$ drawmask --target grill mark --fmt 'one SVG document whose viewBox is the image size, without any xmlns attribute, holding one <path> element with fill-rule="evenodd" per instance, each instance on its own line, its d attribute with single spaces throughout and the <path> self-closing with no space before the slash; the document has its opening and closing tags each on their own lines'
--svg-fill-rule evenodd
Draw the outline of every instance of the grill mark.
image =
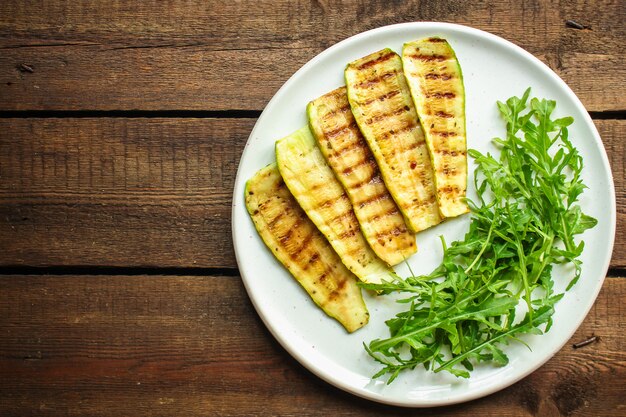
<svg viewBox="0 0 626 417">
<path fill-rule="evenodd" d="M 441 92 L 429 93 L 428 92 L 424 94 L 426 98 L 444 99 L 452 99 L 456 97 L 456 94 L 452 92 L 448 92 L 442 93 Z"/>
<path fill-rule="evenodd" d="M 463 191 L 459 186 L 453 185 L 448 185 L 448 186 L 440 188 L 439 190 L 441 193 L 452 194 L 458 194 L 462 192 Z"/>
<path fill-rule="evenodd" d="M 417 126 L 417 124 L 415 120 L 411 119 L 409 123 L 409 124 L 406 125 L 399 129 L 393 129 L 388 131 L 381 135 L 381 140 L 385 140 L 392 136 L 393 135 L 399 135 L 407 132 L 411 130 Z"/>
<path fill-rule="evenodd" d="M 345 125 L 345 124 L 332 130 L 327 132 L 325 130 L 323 133 L 325 140 L 329 140 L 338 136 L 343 132 L 355 129 L 357 126 L 356 121 L 353 120 L 350 124 Z"/>
<path fill-rule="evenodd" d="M 316 183 L 307 187 L 308 191 L 311 192 L 316 191 L 325 186 L 326 184 L 322 182 L 317 182 L 319 183 Z"/>
<path fill-rule="evenodd" d="M 432 61 L 436 62 L 440 62 L 444 61 L 448 59 L 449 58 L 443 55 L 435 55 L 417 54 L 413 54 L 408 56 L 410 57 L 410 58 L 422 61 L 432 62 Z"/>
<path fill-rule="evenodd" d="M 366 89 L 392 77 L 397 75 L 397 71 L 393 71 L 381 75 L 377 77 L 368 79 L 354 85 L 356 87 L 362 89 Z"/>
<path fill-rule="evenodd" d="M 347 281 L 348 280 L 344 280 L 346 279 L 339 281 L 337 284 L 337 289 L 336 291 L 338 292 L 344 289 L 346 285 Z"/>
<path fill-rule="evenodd" d="M 408 232 L 406 226 L 397 226 L 392 229 L 380 231 L 375 233 L 375 239 L 382 239 L 388 237 L 388 236 L 397 237 Z"/>
<path fill-rule="evenodd" d="M 375 162 L 372 155 L 369 156 L 364 158 L 360 160 L 356 163 L 342 170 L 342 174 L 345 175 L 350 175 L 353 171 L 366 164 L 370 164 L 371 165 L 375 164 Z"/>
<path fill-rule="evenodd" d="M 445 166 L 440 168 L 437 171 L 447 176 L 455 176 L 459 174 L 457 169 Z"/>
<path fill-rule="evenodd" d="M 311 210 L 316 210 L 328 208 L 334 204 L 335 199 L 329 199 L 322 202 L 317 202 L 315 206 L 311 207 Z"/>
<path fill-rule="evenodd" d="M 445 81 L 452 79 L 454 77 L 450 74 L 433 73 L 429 73 L 424 76 L 426 79 L 435 80 L 439 79 Z"/>
<path fill-rule="evenodd" d="M 348 230 L 343 232 L 344 233 L 339 234 L 338 238 L 342 240 L 345 239 L 353 237 L 357 232 L 357 229 L 352 229 Z"/>
<path fill-rule="evenodd" d="M 458 135 L 454 132 L 448 131 L 431 131 L 430 134 L 437 136 L 446 137 L 454 136 Z"/>
<path fill-rule="evenodd" d="M 436 37 L 432 37 L 427 39 L 427 41 L 431 43 L 444 43 L 448 42 L 444 39 Z"/>
<path fill-rule="evenodd" d="M 374 222 L 378 221 L 382 218 L 388 217 L 397 214 L 399 214 L 399 210 L 394 206 L 382 213 L 379 213 L 371 215 L 370 217 L 365 220 L 368 222 Z"/>
<path fill-rule="evenodd" d="M 333 223 L 341 221 L 349 217 L 354 216 L 354 214 L 353 210 L 349 209 L 351 210 L 347 210 L 342 213 L 337 215 L 328 222 L 329 223 Z"/>
<path fill-rule="evenodd" d="M 345 255 L 348 257 L 354 257 L 354 255 L 360 252 L 362 252 L 363 248 L 359 245 L 355 245 L 357 246 L 353 246 L 349 251 L 347 251 Z M 356 275 L 360 275 L 356 273 L 355 274 L 354 268 L 350 268 L 350 270 Z"/>
<path fill-rule="evenodd" d="M 296 221 L 294 223 L 284 235 L 279 238 L 280 243 L 285 247 L 287 246 L 286 243 L 291 239 L 294 232 L 294 231 L 298 229 L 302 223 L 303 219 L 299 216 Z M 292 256 L 291 252 L 289 256 Z"/>
<path fill-rule="evenodd" d="M 425 143 L 425 140 L 420 140 L 422 141 L 414 141 L 410 143 L 407 147 L 402 150 L 405 152 L 407 152 L 412 151 L 417 148 L 421 146 Z"/>
<path fill-rule="evenodd" d="M 335 99 L 338 101 L 344 99 L 346 95 L 346 87 L 342 86 L 325 95 L 324 97 Z"/>
<path fill-rule="evenodd" d="M 363 208 L 378 201 L 386 199 L 389 199 L 389 195 L 385 191 L 380 193 L 372 196 L 363 201 L 359 202 L 359 208 Z"/>
<path fill-rule="evenodd" d="M 438 111 L 434 113 L 429 114 L 432 116 L 443 118 L 453 118 L 454 116 L 453 114 L 442 111 Z"/>
<path fill-rule="evenodd" d="M 335 108 L 327 113 L 323 116 L 323 119 L 326 120 L 334 116 L 339 113 L 345 113 L 351 110 L 349 104 L 346 104 L 341 107 Z"/>
<path fill-rule="evenodd" d="M 445 156 L 450 156 L 454 157 L 459 156 L 463 156 L 463 158 L 466 154 L 466 151 L 451 151 L 447 149 L 443 149 L 439 148 L 440 149 L 434 149 L 435 153 L 441 154 Z"/>
<path fill-rule="evenodd" d="M 307 235 L 301 242 L 297 249 L 296 249 L 291 253 L 289 254 L 290 258 L 294 260 L 298 260 L 301 255 L 304 254 L 306 249 L 310 246 L 313 239 L 317 232 L 313 231 Z M 319 252 L 316 251 L 311 257 L 307 263 L 304 267 L 304 269 L 307 269 L 309 265 L 315 262 L 320 256 Z"/>
<path fill-rule="evenodd" d="M 355 142 L 351 142 L 347 145 L 337 150 L 332 154 L 331 153 L 330 158 L 337 158 L 354 149 L 361 148 L 365 146 L 367 146 L 363 137 L 359 134 L 358 133 L 358 138 Z"/>
<path fill-rule="evenodd" d="M 308 264 L 312 264 L 318 261 L 318 258 L 319 260 L 321 256 L 319 252 L 316 252 L 312 254 L 308 261 Z"/>
<path fill-rule="evenodd" d="M 372 60 L 367 61 L 357 66 L 356 67 L 357 70 L 361 70 L 366 69 L 370 67 L 384 62 L 387 61 L 393 57 L 396 56 L 396 52 L 390 51 Z"/>
<path fill-rule="evenodd" d="M 268 227 L 271 229 L 273 229 L 280 220 L 281 219 L 285 216 L 286 212 L 287 211 L 282 211 L 268 223 Z"/>
<path fill-rule="evenodd" d="M 408 209 L 412 209 L 413 210 L 418 209 L 431 204 L 436 203 L 436 198 L 434 194 L 429 197 L 429 198 L 425 200 L 419 201 L 416 199 L 410 204 L 408 205 Z"/>
<path fill-rule="evenodd" d="M 387 99 L 392 98 L 397 95 L 400 94 L 400 90 L 393 90 L 391 91 L 386 93 L 379 96 L 375 98 L 370 99 L 362 103 L 362 105 L 367 106 L 376 101 L 381 101 L 381 102 Z"/>
<path fill-rule="evenodd" d="M 367 184 L 368 184 L 375 181 L 377 179 L 381 179 L 380 180 L 376 182 L 382 182 L 382 179 L 380 177 L 379 171 L 376 164 L 371 164 L 376 166 L 375 167 L 367 178 L 355 184 L 350 188 L 354 192 L 358 191 L 360 189 Z"/>
<path fill-rule="evenodd" d="M 407 105 L 405 105 L 405 106 L 387 113 L 380 114 L 372 117 L 364 122 L 369 125 L 375 123 L 377 123 L 390 118 L 394 116 L 398 116 L 402 114 L 410 111 L 412 109 Z"/>
<path fill-rule="evenodd" d="M 283 181 L 281 176 L 280 180 L 275 182 L 270 188 L 272 189 L 272 193 L 275 194 L 279 194 L 285 191 L 286 186 Z"/>
<path fill-rule="evenodd" d="M 343 292 L 342 292 L 346 285 L 347 281 L 347 280 L 344 279 L 336 283 L 336 288 L 331 291 L 328 295 L 328 300 L 329 302 L 338 300 L 339 299 L 344 296 Z M 323 305 L 329 304 L 327 303 L 323 303 Z"/>
<path fill-rule="evenodd" d="M 317 282 L 323 284 L 326 280 L 328 276 L 332 271 L 332 267 L 329 265 L 327 265 L 325 269 L 323 271 L 318 277 Z"/>
</svg>

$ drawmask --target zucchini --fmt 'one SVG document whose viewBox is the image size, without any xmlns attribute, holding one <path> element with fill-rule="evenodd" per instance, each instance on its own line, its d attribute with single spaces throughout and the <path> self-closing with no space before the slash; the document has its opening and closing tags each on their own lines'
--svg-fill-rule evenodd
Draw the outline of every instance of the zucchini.
<svg viewBox="0 0 626 417">
<path fill-rule="evenodd" d="M 387 187 L 404 216 L 410 230 L 418 232 L 437 224 L 442 220 L 437 205 L 432 167 L 424 137 L 406 81 L 402 71 L 401 57 L 390 49 L 384 49 L 349 63 L 345 70 L 348 99 L 355 118 L 376 159 L 382 176 Z"/>
<path fill-rule="evenodd" d="M 343 265 L 325 238 L 308 218 L 286 187 L 274 163 L 260 170 L 246 183 L 245 194 L 246 207 L 261 238 L 276 257 L 289 271 L 324 312 L 338 321 L 351 333 L 368 323 L 369 315 L 355 276 Z"/>
<path fill-rule="evenodd" d="M 377 256 L 390 265 L 395 265 L 409 258 L 417 249 L 415 236 L 408 231 L 403 217 L 383 182 L 376 162 L 351 113 L 345 87 L 340 87 L 310 102 L 307 107 L 309 125 L 321 152 L 348 195 L 365 239 Z"/>
<path fill-rule="evenodd" d="M 402 58 L 405 75 L 423 128 L 435 175 L 436 195 L 442 217 L 453 217 L 466 213 L 470 210 L 465 202 L 467 183 L 467 163 L 465 105 L 465 93 L 462 72 L 454 51 L 446 40 L 438 37 L 431 37 L 407 43 L 403 46 Z"/>
<path fill-rule="evenodd" d="M 378 258 L 365 241 L 348 197 L 318 148 L 308 126 L 307 126 L 276 142 L 276 157 L 278 168 L 287 186 L 303 210 L 327 239 L 348 269 L 364 282 L 377 283 L 389 278 L 390 270 L 386 264 Z"/>
</svg>

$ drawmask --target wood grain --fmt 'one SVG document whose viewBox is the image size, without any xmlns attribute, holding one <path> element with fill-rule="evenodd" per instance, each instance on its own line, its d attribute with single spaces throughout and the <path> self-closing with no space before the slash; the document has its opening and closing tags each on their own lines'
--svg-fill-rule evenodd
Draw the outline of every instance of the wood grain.
<svg viewBox="0 0 626 417">
<path fill-rule="evenodd" d="M 250 119 L 165 119 L 86 118 L 82 119 L 0 119 L 0 256 L 0 265 L 30 265 L 34 266 L 75 265 L 173 267 L 235 267 L 230 221 L 232 194 L 238 161 L 254 121 Z M 618 231 L 612 267 L 626 267 L 626 207 L 624 155 L 625 151 L 626 121 L 598 120 L 597 124 L 611 160 L 617 189 Z"/>
<path fill-rule="evenodd" d="M 11 0 L 0 3 L 0 110 L 151 110 L 192 109 L 197 110 L 262 109 L 273 94 L 298 68 L 330 45 L 362 31 L 394 23 L 417 21 L 443 21 L 469 25 L 502 36 L 535 54 L 565 79 L 590 111 L 626 110 L 626 99 L 620 91 L 626 80 L 623 52 L 626 12 L 618 0 L 562 2 L 558 8 L 549 2 L 535 1 L 514 2 L 414 1 L 388 3 L 382 0 L 364 3 L 353 0 L 339 4 L 326 1 L 270 1 L 208 2 L 199 0 L 164 4 L 156 1 L 134 2 L 82 2 L 60 1 L 22 2 Z M 571 29 L 564 24 L 567 19 L 573 19 L 587 26 L 585 30 Z"/>
<path fill-rule="evenodd" d="M 38 119 L 0 120 L 0 249 L 0 265 L 75 265 L 225 267 L 235 266 L 230 233 L 230 205 L 238 161 L 254 121 L 250 119 Z"/>
<path fill-rule="evenodd" d="M 183 2 L 135 1 L 4 0 L 0 2 L 0 416 L 44 415 L 97 416 L 143 415 L 296 416 L 466 415 L 521 416 L 622 416 L 626 411 L 626 318 L 623 310 L 626 300 L 626 177 L 626 120 L 621 120 L 626 109 L 624 53 L 626 9 L 616 0 L 545 2 L 540 0 L 468 2 L 459 0 L 413 1 L 244 0 L 231 2 L 188 0 Z M 412 21 L 445 21 L 469 25 L 498 35 L 530 51 L 560 75 L 593 113 L 603 120 L 595 120 L 611 162 L 617 194 L 617 233 L 610 274 L 593 309 L 571 340 L 544 366 L 520 382 L 486 398 L 441 409 L 409 410 L 375 404 L 331 387 L 300 365 L 275 341 L 254 310 L 238 276 L 236 266 L 231 240 L 231 198 L 239 159 L 255 120 L 251 118 L 186 118 L 191 114 L 172 110 L 209 110 L 193 115 L 255 115 L 298 68 L 324 49 L 354 34 L 389 24 Z M 575 350 L 572 345 L 596 335 L 596 342 Z M 564 25 L 569 18 L 586 26 L 582 31 Z M 55 267 L 44 271 L 10 266 Z M 5 275 L 19 270 L 34 275 Z M 72 275 L 84 270 L 99 275 Z M 235 109 L 253 112 L 218 113 Z M 66 117 L 30 118 L 26 115 Z M 67 275 L 39 275 L 55 271 Z"/>
<path fill-rule="evenodd" d="M 323 382 L 301 366 L 278 345 L 256 315 L 238 278 L 230 277 L 146 276 L 4 276 L 0 280 L 0 413 L 4 415 L 170 415 L 193 415 L 204 414 L 229 416 L 276 415 L 372 416 L 397 414 L 442 415 L 487 415 L 510 416 L 528 415 L 623 416 L 626 372 L 625 337 L 622 330 L 626 324 L 623 308 L 626 302 L 626 278 L 608 278 L 598 299 L 584 323 L 564 348 L 544 366 L 519 383 L 489 397 L 461 405 L 417 412 L 374 404 L 342 392 Z M 571 345 L 593 335 L 599 340 L 578 350 Z"/>
</svg>

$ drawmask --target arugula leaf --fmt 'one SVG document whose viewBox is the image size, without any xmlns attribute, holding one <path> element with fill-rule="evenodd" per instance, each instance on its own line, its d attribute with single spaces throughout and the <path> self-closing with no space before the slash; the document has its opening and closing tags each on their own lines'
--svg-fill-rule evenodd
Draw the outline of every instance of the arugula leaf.
<svg viewBox="0 0 626 417">
<path fill-rule="evenodd" d="M 569 263 L 575 267 L 568 289 L 581 277 L 581 263 L 579 258 L 585 243 L 575 241 L 574 237 L 597 224 L 597 220 L 585 214 L 576 203 L 586 187 L 581 179 L 583 160 L 569 138 L 568 127 L 574 122 L 571 117 L 551 118 L 557 102 L 550 100 L 530 98 L 530 87 L 520 98 L 512 97 L 496 104 L 506 125 L 506 137 L 493 139 L 500 152 L 499 158 L 473 150 L 467 151 L 477 165 L 474 183 L 478 196 L 477 201 L 468 200 L 472 215 L 468 231 L 463 240 L 448 245 L 441 237 L 444 252 L 441 265 L 426 276 L 395 277 L 381 284 L 361 284 L 364 288 L 377 291 L 381 295 L 397 292 L 409 294 L 399 302 L 410 304 L 409 309 L 386 322 L 391 337 L 374 340 L 364 346 L 369 355 L 383 366 L 374 377 L 389 375 L 389 384 L 402 372 L 421 365 L 436 372 L 446 371 L 459 377 L 469 377 L 475 363 L 488 361 L 500 366 L 508 364 L 508 358 L 500 346 L 513 340 L 524 343 L 518 336 L 525 334 L 542 334 L 550 330 L 555 305 L 564 294 L 554 294 L 553 265 Z M 516 311 L 525 311 L 522 320 L 516 320 Z"/>
</svg>

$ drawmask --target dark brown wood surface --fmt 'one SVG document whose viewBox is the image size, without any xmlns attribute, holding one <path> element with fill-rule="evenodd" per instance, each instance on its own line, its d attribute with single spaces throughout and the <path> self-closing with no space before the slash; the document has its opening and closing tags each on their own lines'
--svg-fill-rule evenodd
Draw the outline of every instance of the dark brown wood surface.
<svg viewBox="0 0 626 417">
<path fill-rule="evenodd" d="M 0 1 L 0 415 L 210 415 L 233 416 L 266 415 L 360 415 L 619 416 L 626 414 L 626 356 L 623 306 L 626 299 L 626 171 L 624 161 L 626 133 L 626 67 L 624 60 L 626 10 L 621 1 L 370 1 L 241 1 L 129 2 L 43 0 L 38 2 Z M 469 25 L 504 37 L 538 56 L 570 85 L 590 112 L 605 144 L 614 175 L 618 212 L 617 236 L 609 274 L 596 304 L 578 331 L 559 353 L 536 372 L 507 389 L 471 403 L 429 410 L 402 409 L 379 405 L 343 392 L 313 376 L 280 347 L 260 321 L 241 284 L 231 242 L 230 220 L 232 193 L 239 157 L 259 113 L 275 92 L 298 68 L 328 46 L 365 30 L 407 21 L 445 21 Z M 597 341 L 575 350 L 573 344 L 594 336 Z M 566 24 L 568 19 L 585 26 L 581 30 Z"/>
<path fill-rule="evenodd" d="M 154 1 L 124 2 L 81 2 L 79 7 L 70 1 L 47 1 L 40 7 L 17 1 L 5 1 L 0 3 L 0 46 L 3 58 L 0 64 L 0 110 L 62 109 L 130 110 L 135 109 L 164 110 L 194 109 L 198 110 L 261 109 L 277 89 L 303 64 L 330 45 L 362 31 L 394 23 L 417 21 L 444 21 L 469 25 L 492 32 L 525 48 L 546 62 L 569 83 L 590 111 L 619 110 L 626 108 L 626 98 L 622 92 L 626 79 L 626 68 L 623 64 L 624 8 L 620 1 L 562 1 L 557 5 L 549 1 L 510 1 L 488 2 L 445 1 L 347 2 L 337 5 L 329 1 L 244 1 L 230 2 L 196 1 L 165 3 Z M 571 18 L 590 28 L 583 30 L 567 28 L 564 22 Z M 26 64 L 32 71 L 24 70 L 20 64 Z"/>
<path fill-rule="evenodd" d="M 387 414 L 498 416 L 535 415 L 622 416 L 624 411 L 623 384 L 626 377 L 625 328 L 626 278 L 608 278 L 598 300 L 581 327 L 556 356 L 532 375 L 505 390 L 471 403 L 427 411 L 413 411 L 378 405 L 343 392 L 323 382 L 297 363 L 273 339 L 253 310 L 238 277 L 208 276 L 5 276 L 0 297 L 0 322 L 3 332 L 0 347 L 0 386 L 2 414 L 22 414 L 25 409 L 51 415 L 74 415 L 95 414 L 109 416 L 130 415 L 275 415 L 374 416 Z M 572 346 L 593 336 L 599 338 L 595 343 L 576 349 Z"/>
</svg>

